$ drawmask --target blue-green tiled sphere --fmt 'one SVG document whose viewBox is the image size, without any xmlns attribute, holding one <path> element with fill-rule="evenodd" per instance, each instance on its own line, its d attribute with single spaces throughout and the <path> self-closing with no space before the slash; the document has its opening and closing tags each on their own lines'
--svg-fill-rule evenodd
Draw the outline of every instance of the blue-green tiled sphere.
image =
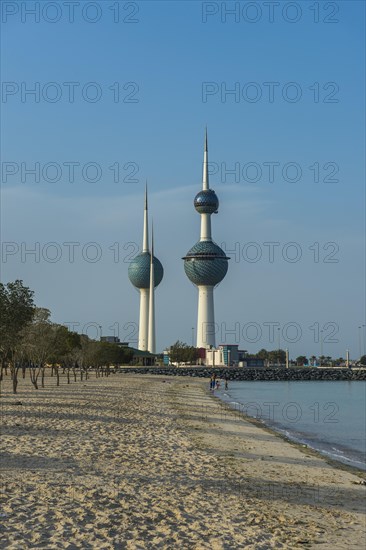
<svg viewBox="0 0 366 550">
<path fill-rule="evenodd" d="M 143 252 L 136 256 L 131 262 L 128 269 L 128 275 L 131 282 L 134 286 L 140 289 L 149 288 L 150 284 L 150 252 Z M 157 287 L 160 283 L 163 277 L 164 270 L 162 265 L 160 261 L 154 256 L 154 286 Z"/>
<path fill-rule="evenodd" d="M 197 285 L 207 285 L 214 286 L 221 282 L 227 273 L 228 267 L 228 258 L 222 249 L 218 245 L 211 241 L 199 241 L 192 247 L 184 258 L 184 266 L 185 272 L 191 282 Z"/>
<path fill-rule="evenodd" d="M 194 205 L 196 210 L 201 214 L 210 214 L 217 213 L 219 205 L 219 201 L 217 196 L 215 192 L 211 189 L 206 189 L 208 190 L 203 190 L 199 192 L 196 196 L 194 200 Z"/>
</svg>

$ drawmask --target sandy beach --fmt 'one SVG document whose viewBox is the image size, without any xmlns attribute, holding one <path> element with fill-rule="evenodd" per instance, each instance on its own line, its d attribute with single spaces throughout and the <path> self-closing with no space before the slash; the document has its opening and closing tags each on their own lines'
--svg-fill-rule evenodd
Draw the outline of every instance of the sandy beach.
<svg viewBox="0 0 366 550">
<path fill-rule="evenodd" d="M 64 376 L 58 388 L 55 379 L 47 377 L 45 389 L 34 390 L 28 381 L 20 380 L 18 395 L 11 393 L 9 376 L 4 379 L 0 401 L 1 431 L 0 547 L 10 549 L 98 548 L 103 549 L 222 549 L 245 548 L 250 549 L 289 548 L 359 549 L 365 547 L 365 507 L 366 487 L 359 483 L 365 475 L 332 465 L 314 453 L 287 442 L 275 434 L 244 419 L 208 393 L 206 380 L 118 374 L 96 379 L 93 373 L 88 381 L 67 384 Z"/>
</svg>

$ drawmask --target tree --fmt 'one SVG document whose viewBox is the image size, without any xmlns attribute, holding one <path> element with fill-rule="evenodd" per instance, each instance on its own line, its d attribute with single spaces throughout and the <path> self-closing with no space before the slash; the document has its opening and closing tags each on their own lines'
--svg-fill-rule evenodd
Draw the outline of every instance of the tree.
<svg viewBox="0 0 366 550">
<path fill-rule="evenodd" d="M 302 366 L 307 363 L 307 357 L 305 356 L 298 356 L 296 359 L 296 363 L 298 366 Z"/>
<path fill-rule="evenodd" d="M 170 347 L 169 351 L 169 355 L 171 362 L 176 363 L 180 363 L 184 361 L 186 349 L 188 347 L 186 343 L 181 342 L 178 340 Z"/>
<path fill-rule="evenodd" d="M 366 366 L 366 355 L 362 355 L 364 356 L 361 356 L 360 360 L 360 364 L 364 366 Z"/>
<path fill-rule="evenodd" d="M 45 381 L 45 369 L 47 364 L 52 364 L 52 370 L 56 372 L 57 382 L 59 386 L 59 368 L 62 364 L 67 370 L 68 384 L 70 381 L 70 368 L 75 369 L 76 359 L 74 355 L 75 349 L 80 348 L 80 337 L 77 333 L 71 332 L 64 326 L 50 322 L 50 311 L 44 308 L 36 308 L 32 323 L 25 328 L 23 336 L 23 353 L 28 363 L 31 382 L 36 389 L 38 389 L 38 379 L 41 374 L 41 385 L 44 389 Z"/>
<path fill-rule="evenodd" d="M 35 309 L 33 298 L 34 292 L 24 286 L 22 280 L 16 280 L 5 285 L 0 282 L 0 307 L 1 311 L 0 322 L 0 346 L 1 364 L 0 381 L 2 380 L 4 367 L 9 365 L 11 374 L 13 389 L 13 393 L 17 394 L 18 376 L 18 372 L 21 365 L 19 353 L 22 345 L 23 333 L 26 328 L 32 321 Z"/>
<path fill-rule="evenodd" d="M 277 363 L 284 364 L 286 360 L 286 354 L 285 350 L 280 349 L 274 349 L 276 350 L 268 351 L 267 354 L 267 359 L 270 363 L 275 364 Z"/>
<path fill-rule="evenodd" d="M 81 336 L 74 332 L 70 332 L 65 326 L 53 324 L 53 329 L 55 333 L 53 351 L 51 355 L 50 360 L 56 374 L 57 386 L 59 386 L 60 377 L 59 374 L 59 369 L 61 365 L 67 368 L 68 376 L 68 382 L 70 382 L 69 370 L 71 365 L 77 364 L 77 361 L 81 347 Z"/>
<path fill-rule="evenodd" d="M 45 367 L 46 363 L 50 361 L 55 348 L 57 333 L 54 326 L 50 320 L 50 310 L 43 308 L 36 308 L 34 313 L 33 322 L 27 326 L 24 332 L 23 342 L 25 354 L 29 361 L 30 377 L 33 386 L 38 390 L 38 378 L 41 373 L 41 384 L 44 388 Z"/>
<path fill-rule="evenodd" d="M 257 351 L 256 357 L 260 359 L 267 360 L 268 360 L 268 357 L 269 353 L 266 349 L 262 348 L 258 353 Z"/>
<path fill-rule="evenodd" d="M 200 354 L 199 348 L 193 346 L 189 346 L 185 343 L 181 342 L 179 340 L 169 348 L 169 357 L 171 362 L 176 363 L 184 363 L 195 364 L 199 358 Z"/>
<path fill-rule="evenodd" d="M 133 353 L 132 349 L 127 349 L 112 343 L 104 342 L 96 342 L 97 346 L 95 359 L 98 366 L 102 367 L 102 374 L 104 374 L 103 367 L 106 367 L 106 374 L 109 375 L 110 371 L 110 366 L 115 365 L 122 364 L 131 360 Z"/>
<path fill-rule="evenodd" d="M 196 364 L 198 359 L 199 359 L 200 355 L 199 349 L 193 346 L 190 346 L 186 348 L 185 356 L 186 358 L 186 362 L 190 363 L 191 364 Z"/>
</svg>

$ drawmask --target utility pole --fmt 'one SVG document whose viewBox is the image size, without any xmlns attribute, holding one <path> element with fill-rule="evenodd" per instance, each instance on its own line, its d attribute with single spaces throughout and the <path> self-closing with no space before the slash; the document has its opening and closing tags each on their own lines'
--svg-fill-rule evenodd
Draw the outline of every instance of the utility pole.
<svg viewBox="0 0 366 550">
<path fill-rule="evenodd" d="M 359 344 L 359 359 L 360 359 L 362 354 L 361 339 L 361 332 L 362 328 L 360 325 L 358 328 Z"/>
<path fill-rule="evenodd" d="M 322 366 L 323 350 L 323 330 L 321 330 L 320 333 L 320 365 L 318 366 Z"/>
</svg>

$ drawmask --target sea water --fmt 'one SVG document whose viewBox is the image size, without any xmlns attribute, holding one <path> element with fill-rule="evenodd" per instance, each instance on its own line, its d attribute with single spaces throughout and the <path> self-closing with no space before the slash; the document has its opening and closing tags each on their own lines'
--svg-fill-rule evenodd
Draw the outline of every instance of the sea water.
<svg viewBox="0 0 366 550">
<path fill-rule="evenodd" d="M 240 413 L 256 418 L 295 441 L 305 444 L 334 459 L 366 471 L 366 381 L 284 381 L 230 382 L 227 391 L 223 385 L 214 393 Z"/>
</svg>

